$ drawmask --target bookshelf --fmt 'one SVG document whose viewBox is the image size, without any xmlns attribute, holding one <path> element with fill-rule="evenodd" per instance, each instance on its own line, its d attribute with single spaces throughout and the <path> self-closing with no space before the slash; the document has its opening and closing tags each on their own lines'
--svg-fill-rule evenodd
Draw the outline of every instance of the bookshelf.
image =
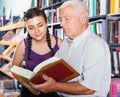
<svg viewBox="0 0 120 97">
<path fill-rule="evenodd" d="M 119 70 L 117 74 L 113 69 L 114 67 L 115 69 L 113 61 L 115 61 L 112 56 L 113 56 L 113 51 L 116 52 L 116 48 L 119 48 L 120 46 L 120 42 L 116 42 L 112 40 L 114 36 L 112 30 L 114 30 L 110 27 L 113 26 L 115 22 L 118 22 L 119 24 L 120 18 L 120 4 L 119 6 L 120 0 L 82 0 L 89 8 L 89 22 L 91 25 L 93 29 L 94 33 L 98 34 L 101 37 L 109 44 L 111 52 L 112 69 L 112 78 L 120 78 L 120 75 Z M 66 37 L 63 32 L 63 30 L 60 26 L 59 17 L 59 6 L 66 0 L 37 0 L 38 2 L 37 6 L 44 10 L 48 18 L 49 24 L 48 22 L 48 27 L 51 34 L 57 35 L 59 37 L 63 39 L 67 38 Z M 19 22 L 17 23 L 8 25 L 1 27 L 0 28 L 0 32 L 5 31 L 11 30 L 14 29 L 19 29 L 24 28 L 25 24 L 23 22 Z M 3 45 L 8 45 L 6 46 L 13 45 L 17 45 L 17 42 L 12 41 L 14 42 L 7 41 L 9 42 L 4 41 L 0 41 L 0 44 Z M 12 59 L 8 56 L 6 56 L 0 55 L 0 59 L 2 58 L 6 60 L 11 61 Z"/>
<path fill-rule="evenodd" d="M 108 39 L 107 41 L 109 45 L 111 52 L 111 61 L 112 65 L 111 63 L 112 67 L 111 65 L 112 69 L 111 67 L 112 71 L 112 78 L 113 80 L 117 78 L 117 80 L 120 80 L 119 77 L 120 79 L 120 75 L 119 64 L 120 66 L 119 61 L 120 61 L 119 54 L 120 52 L 118 50 L 120 47 L 120 0 L 108 0 L 109 8 L 109 9 L 106 20 L 107 20 L 107 24 L 106 25 L 108 26 L 106 26 L 108 33 Z"/>
<path fill-rule="evenodd" d="M 37 2 L 41 5 L 39 5 L 42 10 L 44 10 L 47 16 L 48 20 L 48 27 L 50 34 L 52 34 L 56 35 L 61 38 L 64 39 L 66 38 L 61 27 L 60 28 L 59 14 L 59 6 L 66 0 L 37 0 L 40 2 Z"/>
<path fill-rule="evenodd" d="M 10 23 L 0 27 L 0 33 L 6 33 L 2 36 L 0 37 L 2 37 L 0 41 L 0 45 L 3 46 L 4 46 L 4 50 L 3 51 L 0 55 L 0 56 L 1 66 L 0 64 L 1 68 L 3 65 L 8 63 L 12 61 L 12 56 L 17 45 L 21 40 L 25 37 L 26 33 L 24 33 L 24 30 L 23 32 L 25 26 L 24 22 L 19 21 L 15 23 Z M 8 74 L 4 72 L 2 72 L 5 74 Z M 0 70 L 1 72 L 4 70 Z M 23 29 L 22 31 L 21 29 L 22 29 Z M 12 31 L 12 35 L 11 33 Z"/>
<path fill-rule="evenodd" d="M 94 33 L 97 34 L 107 42 L 110 48 L 111 52 L 111 56 L 112 70 L 111 74 L 112 80 L 115 78 L 120 78 L 120 73 L 115 74 L 114 70 L 113 69 L 114 65 L 113 61 L 114 61 L 119 58 L 113 58 L 113 51 L 116 52 L 116 48 L 120 48 L 120 15 L 120 0 L 81 0 L 88 6 L 89 10 L 89 23 L 90 23 Z M 59 29 L 61 32 L 62 28 L 60 27 L 59 18 L 59 14 L 57 14 L 59 11 L 58 7 L 66 0 L 38 0 L 41 9 L 45 10 L 45 11 L 48 16 L 49 23 L 48 26 L 51 34 L 54 34 L 60 36 L 60 38 L 65 39 L 64 34 L 59 35 Z M 111 27 L 113 26 L 114 27 L 112 29 Z M 114 25 L 118 25 L 118 27 L 116 26 Z M 113 29 L 115 27 L 114 32 Z M 114 39 L 112 38 L 116 38 L 116 40 Z M 110 93 L 109 97 L 110 97 L 111 93 Z M 119 69 L 118 72 L 120 72 Z M 116 69 L 118 69 L 117 67 Z M 114 33 L 115 32 L 117 33 Z"/>
<path fill-rule="evenodd" d="M 15 49 L 18 43 L 25 37 L 26 37 L 25 34 L 27 33 L 24 33 L 24 28 L 25 26 L 24 22 L 20 22 L 22 21 L 15 23 L 6 25 L 1 27 L 0 28 L 0 33 L 6 32 L 5 33 L 4 37 L 3 35 L 4 38 L 5 34 L 7 38 L 9 39 L 5 40 L 5 39 L 0 40 L 0 45 L 2 45 L 7 46 L 7 47 L 0 56 L 0 59 L 4 59 L 9 61 L 12 59 L 8 56 L 11 54 L 8 54 L 13 52 L 13 49 Z M 12 36 L 11 38 L 10 34 L 7 34 L 7 36 L 6 33 L 10 33 L 8 32 L 11 31 L 15 34 L 13 38 Z M 22 28 L 23 30 L 21 30 Z M 13 33 L 12 35 L 13 36 Z"/>
<path fill-rule="evenodd" d="M 25 26 L 24 21 L 23 23 L 20 19 L 20 21 L 16 22 L 15 23 L 11 22 L 10 23 L 0 27 L 0 33 L 5 33 L 2 37 L 0 41 L 0 45 L 5 46 L 5 48 L 1 54 L 0 55 L 0 59 L 1 63 L 0 68 L 0 93 L 4 94 L 3 95 L 3 97 L 6 96 L 4 97 L 10 96 L 14 96 L 18 97 L 20 95 L 18 85 L 18 83 L 10 71 L 11 65 L 12 57 L 14 53 L 14 51 L 16 48 L 18 43 L 27 36 L 27 32 L 25 32 Z M 5 87 L 5 85 L 6 83 L 8 87 Z M 4 86 L 1 86 L 1 82 L 2 84 Z M 6 81 L 7 79 L 7 83 Z M 11 86 L 13 87 L 10 87 Z"/>
<path fill-rule="evenodd" d="M 103 35 L 101 35 L 104 40 L 108 43 L 111 53 L 111 78 L 112 76 L 111 86 L 110 95 L 109 93 L 108 97 L 118 97 L 119 95 L 119 91 L 118 89 L 120 85 L 119 83 L 115 83 L 119 81 L 120 83 L 120 66 L 119 68 L 120 64 L 119 62 L 120 60 L 120 49 L 119 51 L 120 47 L 120 0 L 106 0 L 104 1 L 100 0 L 102 1 L 100 3 L 101 5 L 104 3 L 101 3 L 102 2 L 107 3 L 104 5 L 103 4 L 104 9 L 100 9 L 103 10 L 104 10 L 104 14 L 94 15 L 92 15 L 89 19 L 90 22 L 92 22 L 91 25 L 92 23 L 94 33 L 98 34 L 97 33 L 100 31 L 96 28 L 100 25 L 102 25 L 102 29 L 101 34 Z M 96 6 L 96 5 L 99 0 L 91 0 L 91 2 L 96 1 L 93 3 L 96 3 L 96 4 L 91 4 L 93 5 L 92 7 Z M 114 80 L 117 80 L 115 81 L 114 82 L 113 84 L 113 79 Z M 95 13 L 97 12 L 93 9 L 94 10 L 93 12 L 95 11 Z M 112 93 L 116 92 L 115 93 L 115 94 Z M 86 1 L 88 0 L 84 0 Z M 104 7 L 105 6 L 106 5 L 106 7 Z M 91 8 L 90 9 L 91 11 Z"/>
<path fill-rule="evenodd" d="M 4 33 L 2 32 L 6 33 L 2 36 L 2 38 L 6 35 L 7 38 L 12 38 L 11 40 L 6 40 L 4 39 L 0 40 L 0 45 L 6 46 L 5 50 L 3 52 L 0 56 L 1 61 L 3 59 L 9 61 L 11 61 L 12 60 L 10 56 L 9 57 L 9 53 L 13 53 L 13 49 L 15 49 L 15 48 L 19 42 L 21 40 L 17 39 L 20 37 L 17 36 L 18 28 L 20 30 L 21 29 L 25 27 L 25 26 L 24 22 L 18 22 L 16 23 L 8 24 L 0 27 L 0 33 Z M 15 35 L 14 37 L 9 37 L 10 36 L 10 34 L 6 34 L 8 35 L 5 34 L 10 32 L 8 31 L 12 31 Z M 13 36 L 13 35 L 12 33 L 11 36 Z M 15 32 L 13 32 L 14 29 Z"/>
<path fill-rule="evenodd" d="M 102 31 L 102 35 L 104 31 L 105 33 L 104 38 L 102 37 L 108 44 L 111 52 L 111 72 L 112 70 L 111 75 L 112 78 L 111 83 L 111 87 L 110 92 L 108 96 L 109 97 L 118 97 L 119 95 L 119 91 L 118 89 L 120 85 L 120 83 L 117 82 L 120 82 L 120 66 L 119 68 L 120 62 L 119 64 L 120 58 L 120 54 L 119 50 L 120 46 L 120 9 L 119 11 L 120 7 L 120 0 L 108 0 L 104 1 L 106 2 L 106 10 L 104 15 L 99 15 L 91 17 L 90 18 L 90 23 L 91 21 L 93 22 L 97 20 L 97 22 L 96 24 L 95 22 L 93 27 L 97 27 L 97 24 L 99 23 L 103 24 L 103 22 L 104 20 L 104 25 L 102 27 L 102 29 L 105 29 Z M 99 19 L 103 19 L 102 20 L 98 22 Z M 97 31 L 95 29 L 95 31 L 97 35 Z M 99 0 L 95 0 L 97 1 Z M 103 4 L 102 2 L 101 4 Z"/>
<path fill-rule="evenodd" d="M 48 22 L 49 22 L 48 24 L 49 32 L 52 34 L 56 35 L 61 38 L 63 39 L 67 38 L 66 37 L 63 32 L 62 28 L 60 27 L 59 14 L 59 6 L 66 0 L 38 0 L 38 7 L 39 7 L 44 10 L 48 18 Z M 80 0 L 83 1 L 89 8 L 89 22 L 96 21 L 96 20 L 98 21 L 99 19 L 106 20 L 107 15 L 109 10 L 108 7 L 109 7 L 107 3 L 110 1 L 108 0 Z M 94 32 L 95 33 L 97 34 L 97 29 L 96 27 L 98 23 L 99 23 L 101 27 L 102 23 L 102 21 L 100 21 L 98 22 L 90 24 L 93 26 Z M 105 39 L 107 42 L 107 35 L 102 37 L 106 38 Z M 103 25 L 106 25 L 106 21 L 103 21 L 104 24 Z M 107 29 L 105 29 L 105 34 L 107 31 Z M 104 3 L 104 4 L 102 3 L 103 1 Z"/>
<path fill-rule="evenodd" d="M 114 52 L 116 52 L 116 49 L 119 48 L 120 48 L 120 0 L 104 0 L 106 1 L 98 0 L 83 0 L 87 5 L 88 7 L 89 5 L 89 14 L 90 14 L 89 18 L 89 22 L 91 25 L 94 33 L 98 34 L 99 36 L 99 32 L 102 32 L 100 36 L 102 38 L 107 42 L 110 48 L 111 52 L 111 56 L 112 68 L 111 67 L 112 71 L 112 78 L 120 78 L 120 73 L 115 73 L 113 68 L 116 68 L 117 71 L 117 68 L 113 65 L 115 65 L 114 63 L 115 61 L 116 65 L 120 65 L 119 63 L 117 63 L 119 59 L 117 58 L 116 53 L 114 56 L 116 56 L 116 58 L 113 57 L 113 51 Z M 99 10 L 99 14 L 97 14 L 97 10 Z M 101 3 L 104 2 L 105 4 Z M 98 5 L 99 3 L 99 7 Z M 97 4 L 94 4 L 95 3 Z M 91 6 L 92 5 L 94 6 Z M 119 70 L 118 71 L 120 72 Z"/>
</svg>

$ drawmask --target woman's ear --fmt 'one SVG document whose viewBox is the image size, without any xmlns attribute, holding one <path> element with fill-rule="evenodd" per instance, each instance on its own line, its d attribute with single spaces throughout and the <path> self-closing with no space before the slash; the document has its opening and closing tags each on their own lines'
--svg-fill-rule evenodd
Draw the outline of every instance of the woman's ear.
<svg viewBox="0 0 120 97">
<path fill-rule="evenodd" d="M 28 32 L 28 27 L 26 23 L 25 24 L 26 29 Z"/>
<path fill-rule="evenodd" d="M 47 25 L 49 22 L 47 17 L 47 19 Z"/>
</svg>

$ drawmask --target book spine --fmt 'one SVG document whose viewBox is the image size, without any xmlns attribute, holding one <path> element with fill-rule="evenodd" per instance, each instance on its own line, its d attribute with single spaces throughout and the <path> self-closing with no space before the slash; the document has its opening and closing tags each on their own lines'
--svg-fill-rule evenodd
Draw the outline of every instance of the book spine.
<svg viewBox="0 0 120 97">
<path fill-rule="evenodd" d="M 112 79 L 111 86 L 111 97 L 120 97 L 120 80 L 118 79 L 114 79 L 113 81 Z"/>
</svg>

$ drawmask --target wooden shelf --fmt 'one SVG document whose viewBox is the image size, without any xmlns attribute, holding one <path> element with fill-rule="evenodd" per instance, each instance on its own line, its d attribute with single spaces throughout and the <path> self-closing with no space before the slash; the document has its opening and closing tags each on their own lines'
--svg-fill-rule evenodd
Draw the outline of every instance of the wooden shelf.
<svg viewBox="0 0 120 97">
<path fill-rule="evenodd" d="M 1 40 L 0 43 L 0 45 L 17 45 L 18 43 L 17 42 L 7 41 Z"/>
<path fill-rule="evenodd" d="M 14 78 L 13 74 L 9 71 L 8 72 L 4 70 L 3 71 L 0 67 L 0 72 L 1 72 L 9 77 L 9 78 L 14 79 Z"/>
<path fill-rule="evenodd" d="M 25 23 L 23 22 L 19 22 L 17 23 L 11 24 L 0 27 L 0 32 L 9 30 L 21 28 L 25 27 Z"/>
<path fill-rule="evenodd" d="M 0 97 L 4 97 L 4 95 L 0 93 Z"/>
<path fill-rule="evenodd" d="M 13 61 L 11 60 L 13 59 L 8 56 L 0 55 L 0 59 L 3 59 L 9 61 Z"/>
</svg>

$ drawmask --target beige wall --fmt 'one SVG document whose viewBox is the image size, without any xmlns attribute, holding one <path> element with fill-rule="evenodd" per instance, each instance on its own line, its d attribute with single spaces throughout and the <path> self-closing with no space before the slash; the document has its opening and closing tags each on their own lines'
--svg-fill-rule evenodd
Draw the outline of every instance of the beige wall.
<svg viewBox="0 0 120 97">
<path fill-rule="evenodd" d="M 31 1 L 33 0 L 0 0 L 0 7 L 3 11 L 3 7 L 5 7 L 5 14 L 8 18 L 9 17 L 10 11 L 11 9 L 12 11 L 11 15 L 14 16 L 22 16 L 24 11 L 25 11 L 31 7 Z"/>
</svg>

